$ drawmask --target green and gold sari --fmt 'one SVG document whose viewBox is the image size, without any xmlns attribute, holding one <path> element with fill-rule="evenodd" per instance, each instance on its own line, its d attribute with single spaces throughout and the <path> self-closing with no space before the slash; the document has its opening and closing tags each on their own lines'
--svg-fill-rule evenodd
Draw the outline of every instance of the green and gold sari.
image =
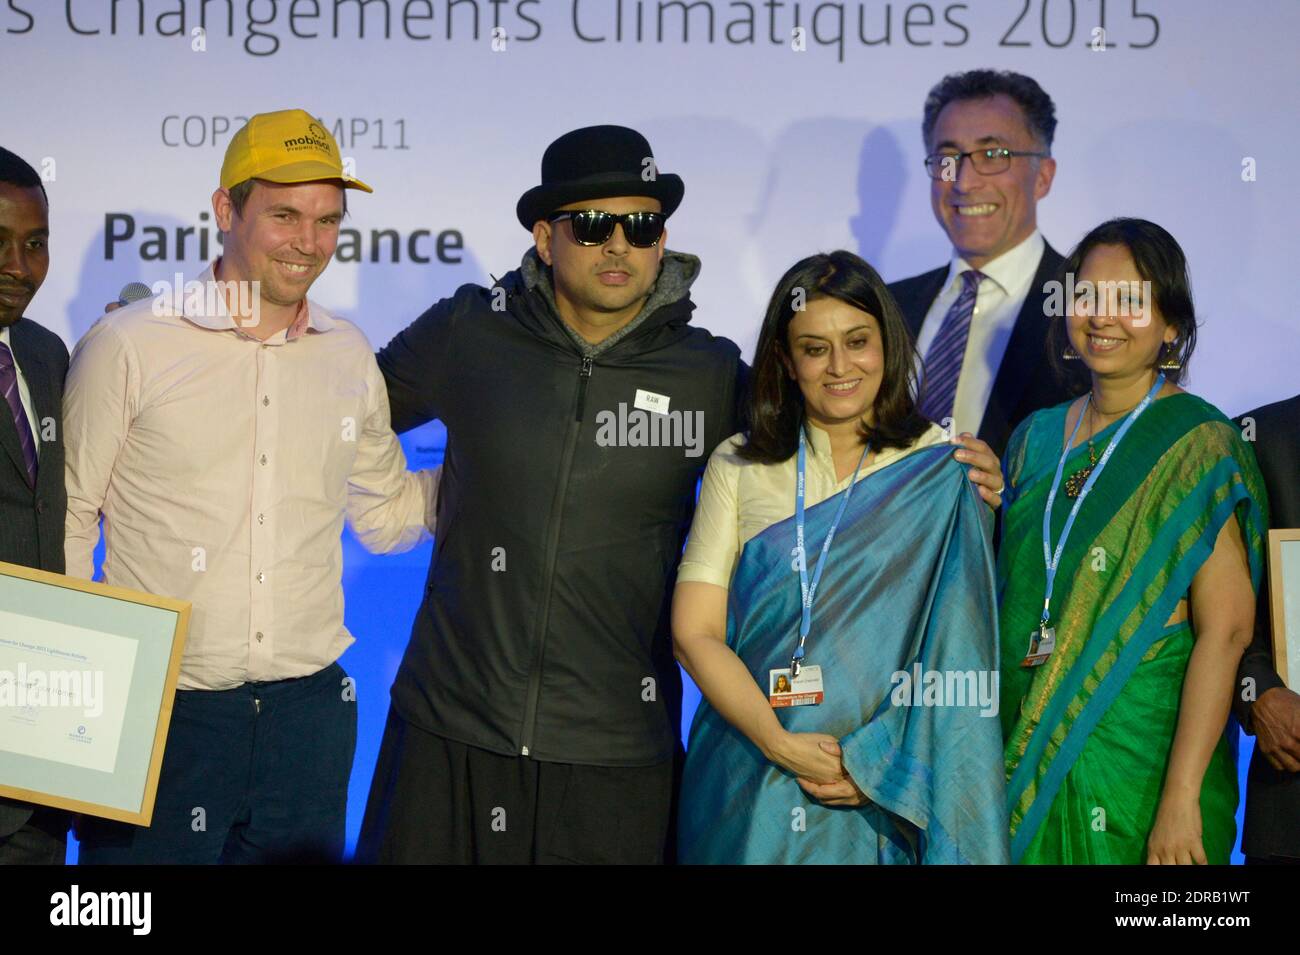
<svg viewBox="0 0 1300 955">
<path fill-rule="evenodd" d="M 1239 521 L 1256 592 L 1260 582 L 1267 517 L 1265 492 L 1253 455 L 1233 425 L 1217 409 L 1191 394 L 1179 393 L 1154 401 L 1134 423 L 1082 506 L 1062 558 L 1050 609 L 1057 645 L 1049 660 L 1034 669 L 1020 667 L 1041 615 L 1045 584 L 1042 526 L 1044 509 L 1062 446 L 1068 403 L 1038 412 L 1016 429 L 1004 457 L 1008 482 L 998 571 L 1002 712 L 1013 862 L 1143 864 L 1171 753 L 1184 677 L 1195 637 L 1190 620 L 1166 626 L 1229 518 Z M 1204 849 L 1210 863 L 1227 863 L 1235 840 L 1236 781 L 1235 749 L 1225 736 L 1216 748 L 1203 779 L 1201 798 Z M 1051 523 L 1054 548 L 1073 502 L 1062 490 L 1055 500 Z M 1068 477 L 1089 463 L 1086 442 L 1072 451 L 1063 472 Z M 1118 429 L 1117 421 L 1095 437 L 1099 453 Z"/>
</svg>

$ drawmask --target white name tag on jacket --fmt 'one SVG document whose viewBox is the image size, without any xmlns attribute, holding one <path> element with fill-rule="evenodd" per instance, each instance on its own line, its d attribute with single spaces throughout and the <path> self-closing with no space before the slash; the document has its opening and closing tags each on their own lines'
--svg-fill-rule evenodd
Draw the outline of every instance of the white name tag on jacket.
<svg viewBox="0 0 1300 955">
<path fill-rule="evenodd" d="M 637 389 L 635 394 L 634 407 L 651 413 L 665 414 L 669 413 L 670 397 L 641 389 Z"/>
</svg>

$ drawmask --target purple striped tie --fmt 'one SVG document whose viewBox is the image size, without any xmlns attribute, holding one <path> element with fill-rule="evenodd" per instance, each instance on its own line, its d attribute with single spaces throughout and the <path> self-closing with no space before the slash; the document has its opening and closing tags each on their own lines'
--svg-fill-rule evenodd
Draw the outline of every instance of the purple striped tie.
<svg viewBox="0 0 1300 955">
<path fill-rule="evenodd" d="M 957 298 L 948 311 L 925 357 L 921 413 L 931 421 L 941 424 L 952 415 L 954 402 L 968 338 L 979 283 L 985 276 L 976 270 L 966 270 L 960 274 L 963 286 Z"/>
<path fill-rule="evenodd" d="M 16 366 L 11 351 L 4 343 L 0 341 L 0 388 L 12 414 L 26 465 L 29 486 L 35 487 L 37 468 L 37 459 L 35 441 L 19 395 Z"/>
</svg>

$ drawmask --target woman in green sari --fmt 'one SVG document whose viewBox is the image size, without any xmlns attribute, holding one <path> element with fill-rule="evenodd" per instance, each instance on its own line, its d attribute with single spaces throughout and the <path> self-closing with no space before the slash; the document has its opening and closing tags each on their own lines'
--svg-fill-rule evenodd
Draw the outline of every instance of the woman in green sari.
<svg viewBox="0 0 1300 955">
<path fill-rule="evenodd" d="M 1221 411 L 1177 386 L 1194 346 L 1196 327 L 1184 254 L 1170 234 L 1145 220 L 1117 218 L 1087 234 L 1065 264 L 1066 296 L 1052 330 L 1053 355 L 1066 359 L 1080 398 L 1031 415 L 1014 433 L 1004 458 L 1007 480 L 998 579 L 1002 673 L 1001 697 L 1013 861 L 1028 863 L 1227 863 L 1234 843 L 1237 790 L 1234 748 L 1224 736 L 1239 658 L 1250 641 L 1263 558 L 1266 498 L 1253 454 Z"/>
</svg>

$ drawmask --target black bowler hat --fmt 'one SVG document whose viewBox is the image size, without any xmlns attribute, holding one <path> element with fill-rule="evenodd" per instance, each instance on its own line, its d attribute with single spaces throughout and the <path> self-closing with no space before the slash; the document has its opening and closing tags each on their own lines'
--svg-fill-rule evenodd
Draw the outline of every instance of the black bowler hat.
<svg viewBox="0 0 1300 955">
<path fill-rule="evenodd" d="M 670 216 L 682 201 L 685 185 L 679 176 L 657 172 L 649 144 L 642 134 L 629 128 L 615 125 L 601 125 L 574 130 L 555 140 L 544 152 L 541 167 L 542 183 L 526 192 L 517 203 L 517 217 L 526 230 L 531 231 L 534 224 L 562 206 L 578 201 L 627 196 L 643 196 L 660 200 L 664 216 Z"/>
</svg>

